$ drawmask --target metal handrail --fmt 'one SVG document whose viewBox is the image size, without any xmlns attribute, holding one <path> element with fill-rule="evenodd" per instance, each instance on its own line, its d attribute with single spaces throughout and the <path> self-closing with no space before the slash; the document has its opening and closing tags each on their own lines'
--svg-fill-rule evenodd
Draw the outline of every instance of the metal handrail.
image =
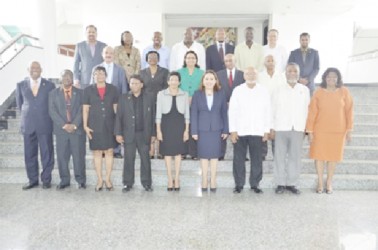
<svg viewBox="0 0 378 250">
<path fill-rule="evenodd" d="M 39 39 L 30 35 L 25 34 L 21 33 L 19 34 L 13 38 L 3 46 L 0 50 L 0 55 L 1 55 L 8 49 L 13 45 L 19 41 L 20 39 L 24 38 L 28 38 L 39 41 Z M 41 48 L 43 47 L 32 45 L 34 47 Z"/>
<path fill-rule="evenodd" d="M 378 58 L 378 48 L 377 50 L 373 50 L 357 54 L 350 56 L 349 57 L 349 61 L 360 61 L 370 59 Z"/>
</svg>

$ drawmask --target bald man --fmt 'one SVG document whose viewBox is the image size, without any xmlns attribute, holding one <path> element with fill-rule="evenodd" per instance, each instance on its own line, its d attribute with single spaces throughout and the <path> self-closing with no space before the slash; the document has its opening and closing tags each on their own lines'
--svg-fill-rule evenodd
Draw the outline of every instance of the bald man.
<svg viewBox="0 0 378 250">
<path fill-rule="evenodd" d="M 41 180 L 43 184 L 43 189 L 51 188 L 51 174 L 54 164 L 54 155 L 52 131 L 53 129 L 53 124 L 48 112 L 48 99 L 49 93 L 55 88 L 55 84 L 41 77 L 42 68 L 39 62 L 33 61 L 28 65 L 29 78 L 17 83 L 16 96 L 17 105 L 21 113 L 21 133 L 23 134 L 24 144 L 24 158 L 27 175 L 29 182 L 23 186 L 23 190 L 27 190 L 39 186 L 39 180 L 38 147 L 40 151 L 42 167 Z"/>
<path fill-rule="evenodd" d="M 258 73 L 254 67 L 249 67 L 244 70 L 244 76 L 245 82 L 235 88 L 232 94 L 229 105 L 229 128 L 231 140 L 234 145 L 233 172 L 235 184 L 234 193 L 240 193 L 243 189 L 245 182 L 246 173 L 245 164 L 245 158 L 247 151 L 249 147 L 250 160 L 251 168 L 249 182 L 252 190 L 259 195 L 263 191 L 259 188 L 259 184 L 262 179 L 262 146 L 264 141 L 267 141 L 271 126 L 271 104 L 268 89 L 257 82 Z"/>
<path fill-rule="evenodd" d="M 215 43 L 206 48 L 206 69 L 209 70 L 213 70 L 216 72 L 225 69 L 224 58 L 226 54 L 233 54 L 234 52 L 234 46 L 229 43 L 225 43 L 226 37 L 226 33 L 224 29 L 222 28 L 218 28 L 215 34 Z"/>
<path fill-rule="evenodd" d="M 146 47 L 143 51 L 141 60 L 142 64 L 142 69 L 144 69 L 148 67 L 148 63 L 146 59 L 147 54 L 151 51 L 155 51 L 159 53 L 159 58 L 158 65 L 163 68 L 169 69 L 170 49 L 162 44 L 163 38 L 163 36 L 161 32 L 157 31 L 155 31 L 153 35 L 152 41 L 153 41 L 152 45 Z"/>
</svg>

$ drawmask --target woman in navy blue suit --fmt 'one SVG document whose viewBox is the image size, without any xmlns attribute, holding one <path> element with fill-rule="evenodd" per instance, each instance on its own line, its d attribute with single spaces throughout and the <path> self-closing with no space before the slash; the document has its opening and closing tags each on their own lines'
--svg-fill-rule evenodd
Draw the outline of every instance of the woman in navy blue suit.
<svg viewBox="0 0 378 250">
<path fill-rule="evenodd" d="M 210 188 L 212 192 L 216 192 L 216 173 L 218 161 L 218 158 L 222 156 L 221 147 L 222 140 L 226 139 L 229 133 L 228 128 L 227 101 L 223 91 L 220 91 L 220 86 L 219 81 L 215 72 L 209 69 L 202 77 L 200 90 L 196 91 L 192 98 L 190 119 L 191 127 L 191 132 L 193 139 L 198 141 L 198 156 L 200 159 L 202 170 L 202 191 L 207 191 L 208 187 L 208 167 L 210 162 L 211 179 Z"/>
</svg>

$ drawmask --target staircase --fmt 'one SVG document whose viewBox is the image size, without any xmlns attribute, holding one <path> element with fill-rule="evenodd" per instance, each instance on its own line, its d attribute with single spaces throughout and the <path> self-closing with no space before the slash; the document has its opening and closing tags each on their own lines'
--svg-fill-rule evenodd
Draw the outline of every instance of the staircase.
<svg viewBox="0 0 378 250">
<path fill-rule="evenodd" d="M 378 190 L 378 87 L 367 86 L 349 87 L 355 102 L 355 126 L 353 134 L 352 141 L 346 145 L 345 149 L 343 162 L 337 165 L 334 183 L 334 189 L 353 190 Z M 0 183 L 17 183 L 19 184 L 27 182 L 26 172 L 24 168 L 22 136 L 18 133 L 19 125 L 19 117 L 14 118 L 11 114 L 7 120 L 8 129 L 0 131 Z M 183 160 L 181 170 L 181 187 L 200 187 L 201 179 L 200 161 L 187 160 Z M 316 174 L 313 161 L 307 158 L 309 147 L 306 137 L 303 148 L 303 166 L 299 186 L 302 188 L 315 188 L 316 184 Z M 232 171 L 232 144 L 228 143 L 226 158 L 224 161 L 219 162 L 217 182 L 219 187 L 228 188 L 234 187 Z M 165 187 L 167 184 L 165 165 L 163 160 L 156 159 L 152 161 L 152 169 L 153 185 Z M 270 147 L 269 153 L 263 167 L 264 171 L 263 179 L 261 183 L 261 188 L 270 188 L 274 187 L 273 178 L 273 163 Z M 94 171 L 92 159 L 92 154 L 87 145 L 87 154 L 86 158 L 87 170 L 87 181 L 88 185 L 95 185 L 97 179 Z M 123 159 L 115 159 L 112 177 L 115 186 L 122 186 L 122 177 Z M 52 181 L 54 185 L 59 183 L 59 177 L 56 162 L 55 164 Z M 136 185 L 140 185 L 139 178 L 139 158 L 136 161 Z M 247 179 L 249 175 L 249 162 L 246 162 L 247 172 Z M 73 174 L 71 165 L 71 176 Z M 74 184 L 73 178 L 71 183 Z"/>
</svg>

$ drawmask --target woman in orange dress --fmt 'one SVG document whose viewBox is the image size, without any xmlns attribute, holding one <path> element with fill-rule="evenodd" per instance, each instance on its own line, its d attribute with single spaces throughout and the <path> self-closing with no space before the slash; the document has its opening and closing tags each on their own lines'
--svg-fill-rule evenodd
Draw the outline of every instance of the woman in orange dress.
<svg viewBox="0 0 378 250">
<path fill-rule="evenodd" d="M 343 157 L 343 152 L 345 140 L 350 141 L 351 137 L 351 133 L 353 126 L 353 100 L 347 88 L 343 86 L 342 78 L 339 70 L 335 68 L 328 68 L 322 76 L 322 82 L 319 89 L 315 92 L 310 103 L 306 127 L 306 132 L 308 132 L 310 144 L 310 158 L 314 159 L 318 176 L 318 182 L 317 193 L 323 193 L 323 174 L 324 166 L 327 165 L 327 173 L 326 190 L 327 194 L 332 194 L 332 180 L 337 162 L 341 161 Z"/>
</svg>

